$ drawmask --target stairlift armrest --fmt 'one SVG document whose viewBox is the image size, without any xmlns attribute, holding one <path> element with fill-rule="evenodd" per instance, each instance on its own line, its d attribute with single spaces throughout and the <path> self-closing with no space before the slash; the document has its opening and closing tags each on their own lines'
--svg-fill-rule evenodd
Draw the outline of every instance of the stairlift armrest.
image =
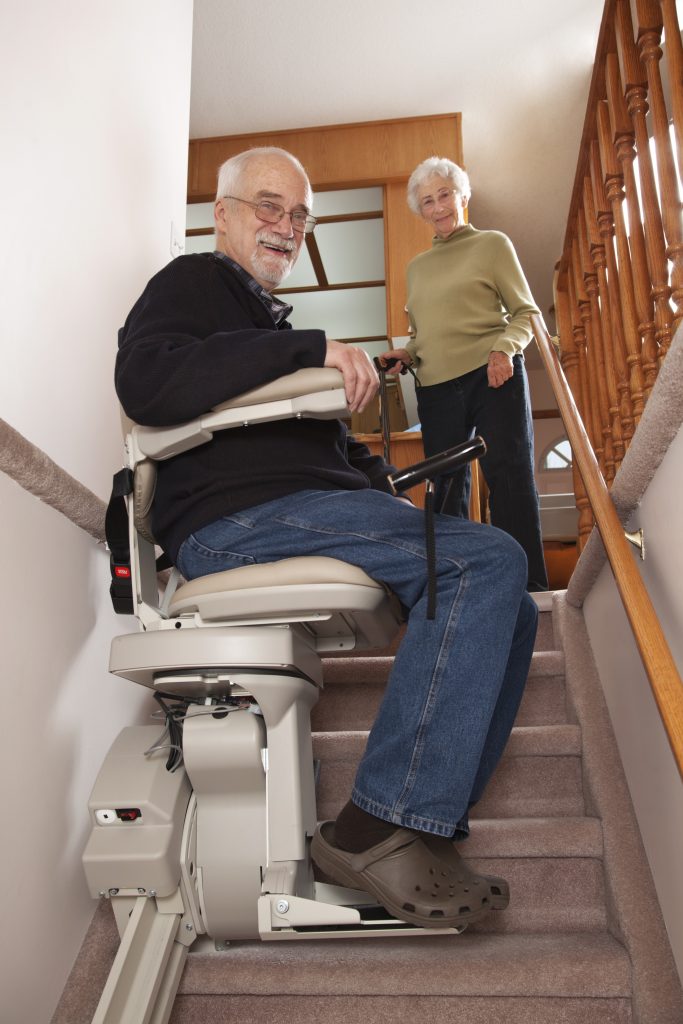
<svg viewBox="0 0 683 1024">
<path fill-rule="evenodd" d="M 337 369 L 323 367 L 302 369 L 223 403 L 194 420 L 174 426 L 157 428 L 135 425 L 131 432 L 135 449 L 132 453 L 135 463 L 147 457 L 159 461 L 167 459 L 210 441 L 216 431 L 258 423 L 290 418 L 309 418 L 328 419 L 349 416 L 342 374 Z"/>
</svg>

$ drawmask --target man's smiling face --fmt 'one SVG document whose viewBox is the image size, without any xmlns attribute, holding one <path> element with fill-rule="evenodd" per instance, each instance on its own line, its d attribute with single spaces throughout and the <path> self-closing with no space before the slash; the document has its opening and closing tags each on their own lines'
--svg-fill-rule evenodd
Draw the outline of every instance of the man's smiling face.
<svg viewBox="0 0 683 1024">
<path fill-rule="evenodd" d="M 215 218 L 218 248 L 249 272 L 253 278 L 270 292 L 281 283 L 293 267 L 304 239 L 304 232 L 293 230 L 289 213 L 296 210 L 308 212 L 309 185 L 307 181 L 292 163 L 285 158 L 270 155 L 254 157 L 246 166 L 236 193 L 237 199 L 224 198 L 216 201 Z M 265 199 L 288 211 L 277 224 L 263 223 L 250 203 L 256 204 Z"/>
</svg>

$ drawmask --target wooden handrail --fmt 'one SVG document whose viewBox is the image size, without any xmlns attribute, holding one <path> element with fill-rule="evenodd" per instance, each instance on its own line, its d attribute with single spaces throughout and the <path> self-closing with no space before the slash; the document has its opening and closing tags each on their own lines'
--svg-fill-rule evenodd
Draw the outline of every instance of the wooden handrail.
<svg viewBox="0 0 683 1024">
<path fill-rule="evenodd" d="M 542 318 L 536 314 L 531 320 L 537 345 L 553 389 L 572 450 L 574 461 L 578 468 L 613 572 L 618 590 L 638 648 L 669 742 L 680 772 L 683 777 L 683 684 L 654 608 L 637 568 L 628 542 L 598 464 L 557 355 Z"/>
</svg>

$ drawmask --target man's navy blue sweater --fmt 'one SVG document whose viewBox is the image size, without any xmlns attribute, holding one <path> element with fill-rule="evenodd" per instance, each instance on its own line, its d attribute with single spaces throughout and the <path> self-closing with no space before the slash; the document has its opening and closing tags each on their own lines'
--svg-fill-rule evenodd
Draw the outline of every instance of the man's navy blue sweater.
<svg viewBox="0 0 683 1024">
<path fill-rule="evenodd" d="M 178 257 L 151 279 L 120 331 L 115 377 L 117 394 L 127 415 L 140 425 L 167 426 L 191 419 L 229 399 L 300 368 L 324 365 L 326 340 L 323 330 L 294 330 L 286 320 L 276 325 L 271 312 L 225 261 L 210 253 Z M 303 489 L 352 490 L 370 487 L 389 492 L 386 477 L 390 467 L 348 436 L 345 425 L 339 420 L 292 419 L 217 432 L 211 442 L 158 464 L 158 479 L 152 514 L 152 527 L 157 541 L 175 561 L 179 547 L 190 533 L 224 516 Z"/>
</svg>

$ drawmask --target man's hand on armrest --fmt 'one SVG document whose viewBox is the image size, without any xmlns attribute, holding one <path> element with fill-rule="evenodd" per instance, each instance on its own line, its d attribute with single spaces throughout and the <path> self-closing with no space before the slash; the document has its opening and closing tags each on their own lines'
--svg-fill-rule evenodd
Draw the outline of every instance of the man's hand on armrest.
<svg viewBox="0 0 683 1024">
<path fill-rule="evenodd" d="M 342 374 L 348 406 L 351 412 L 360 412 L 367 406 L 377 392 L 379 383 L 377 374 L 368 354 L 363 350 L 328 338 L 324 366 L 337 368 Z"/>
</svg>

